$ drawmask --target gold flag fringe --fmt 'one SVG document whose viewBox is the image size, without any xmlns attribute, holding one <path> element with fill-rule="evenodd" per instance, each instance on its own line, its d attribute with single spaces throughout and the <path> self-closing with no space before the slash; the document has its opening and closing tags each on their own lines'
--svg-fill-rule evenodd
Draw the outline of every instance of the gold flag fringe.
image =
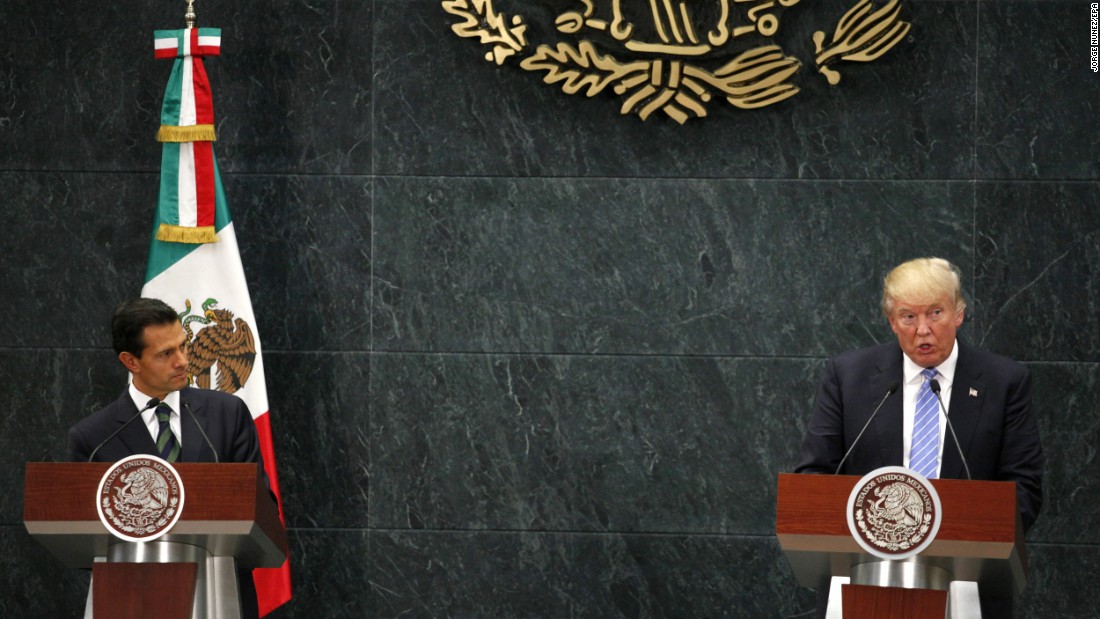
<svg viewBox="0 0 1100 619">
<path fill-rule="evenodd" d="M 163 223 L 159 226 L 156 237 L 159 241 L 194 244 L 200 244 L 216 242 L 219 240 L 213 226 L 195 227 L 185 227 Z"/>
<path fill-rule="evenodd" d="M 158 142 L 162 142 L 179 143 L 203 141 L 210 142 L 216 141 L 214 126 L 210 124 L 203 125 L 181 126 L 161 125 L 157 133 L 156 138 Z"/>
</svg>

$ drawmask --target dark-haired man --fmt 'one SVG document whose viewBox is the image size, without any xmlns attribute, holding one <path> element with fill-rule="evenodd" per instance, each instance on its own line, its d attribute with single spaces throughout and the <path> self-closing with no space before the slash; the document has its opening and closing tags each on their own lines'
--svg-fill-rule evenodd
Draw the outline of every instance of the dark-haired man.
<svg viewBox="0 0 1100 619">
<path fill-rule="evenodd" d="M 188 387 L 188 340 L 175 310 L 158 299 L 139 298 L 124 302 L 117 307 L 112 318 L 112 340 L 119 361 L 130 373 L 133 381 L 119 399 L 74 425 L 69 432 L 70 460 L 112 462 L 134 454 L 156 455 L 169 461 L 257 463 L 263 465 L 256 429 L 247 405 L 238 397 L 217 391 Z M 238 571 L 244 617 L 258 617 L 256 594 L 250 570 Z M 154 399 L 161 404 L 144 411 L 138 419 L 134 417 Z M 165 432 L 157 412 L 166 417 L 170 434 Z"/>
</svg>

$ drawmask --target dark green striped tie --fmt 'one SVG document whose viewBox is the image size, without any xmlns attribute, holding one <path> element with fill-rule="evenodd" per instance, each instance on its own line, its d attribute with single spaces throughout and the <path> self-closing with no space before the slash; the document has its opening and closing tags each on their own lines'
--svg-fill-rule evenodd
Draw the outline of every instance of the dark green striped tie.
<svg viewBox="0 0 1100 619">
<path fill-rule="evenodd" d="M 157 440 L 157 449 L 161 458 L 170 463 L 175 462 L 179 456 L 180 446 L 175 435 L 173 433 L 169 423 L 171 412 L 171 408 L 165 404 L 161 404 L 156 410 L 157 417 L 159 422 L 160 428 Z"/>
</svg>

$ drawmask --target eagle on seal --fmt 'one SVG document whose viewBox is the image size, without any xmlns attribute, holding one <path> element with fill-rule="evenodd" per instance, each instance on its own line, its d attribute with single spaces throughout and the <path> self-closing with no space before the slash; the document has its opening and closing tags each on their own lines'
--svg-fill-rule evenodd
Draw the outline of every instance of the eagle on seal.
<svg viewBox="0 0 1100 619">
<path fill-rule="evenodd" d="M 924 517 L 924 506 L 917 492 L 903 483 L 895 483 L 875 489 L 875 495 L 881 497 L 874 505 L 874 509 L 879 516 L 888 520 L 900 527 L 910 528 L 919 525 Z"/>
<path fill-rule="evenodd" d="M 120 480 L 125 482 L 125 486 L 116 489 L 116 507 L 120 503 L 128 504 L 143 509 L 161 510 L 167 506 L 169 493 L 167 483 L 163 477 L 152 469 L 147 467 L 142 467 L 130 473 L 121 475 Z"/>
</svg>

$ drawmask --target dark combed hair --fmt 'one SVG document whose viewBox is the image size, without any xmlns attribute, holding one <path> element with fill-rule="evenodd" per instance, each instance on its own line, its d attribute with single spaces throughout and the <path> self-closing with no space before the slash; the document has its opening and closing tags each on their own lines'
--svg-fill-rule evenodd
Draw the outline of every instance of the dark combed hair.
<svg viewBox="0 0 1100 619">
<path fill-rule="evenodd" d="M 149 298 L 138 298 L 125 301 L 116 308 L 112 318 L 112 339 L 116 354 L 128 352 L 140 358 L 145 345 L 143 334 L 145 327 L 179 322 L 179 318 L 175 310 L 161 300 Z"/>
</svg>

